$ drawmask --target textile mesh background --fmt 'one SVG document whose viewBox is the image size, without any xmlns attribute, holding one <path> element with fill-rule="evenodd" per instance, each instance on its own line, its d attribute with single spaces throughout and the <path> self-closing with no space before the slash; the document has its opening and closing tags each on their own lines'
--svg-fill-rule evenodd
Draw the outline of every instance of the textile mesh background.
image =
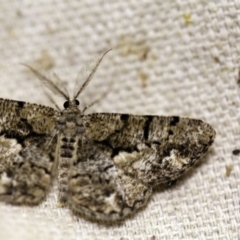
<svg viewBox="0 0 240 240">
<path fill-rule="evenodd" d="M 43 90 L 35 76 L 27 69 L 18 63 L 26 63 L 48 74 L 55 72 L 64 80 L 71 93 L 77 75 L 84 64 L 95 56 L 110 48 L 114 49 L 106 55 L 94 78 L 80 98 L 83 103 L 90 103 L 106 91 L 110 92 L 103 100 L 91 108 L 89 112 L 116 112 L 121 113 L 188 116 L 205 120 L 213 126 L 217 133 L 216 140 L 209 152 L 196 166 L 168 188 L 161 188 L 155 191 L 147 206 L 132 217 L 117 225 L 105 226 L 74 216 L 68 208 L 57 208 L 57 188 L 55 183 L 45 202 L 35 207 L 17 207 L 0 203 L 0 240 L 81 239 L 211 239 L 240 239 L 240 155 L 233 155 L 232 150 L 240 148 L 240 87 L 238 83 L 240 62 L 240 1 L 221 0 L 209 1 L 205 0 L 169 1 L 138 0 L 116 1 L 98 0 L 86 1 L 42 0 L 36 1 L 0 0 L 0 97 L 49 105 L 49 101 L 44 94 Z M 62 106 L 61 99 L 56 98 L 57 105 Z"/>
</svg>

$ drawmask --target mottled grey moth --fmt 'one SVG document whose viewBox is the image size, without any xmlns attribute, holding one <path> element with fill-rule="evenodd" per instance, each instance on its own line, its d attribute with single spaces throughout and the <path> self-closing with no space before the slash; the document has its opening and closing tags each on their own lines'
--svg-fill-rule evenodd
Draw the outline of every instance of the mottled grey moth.
<svg viewBox="0 0 240 240">
<path fill-rule="evenodd" d="M 87 77 L 85 83 L 76 92 L 73 98 L 70 98 L 66 91 L 38 72 L 30 67 L 34 74 L 54 93 L 62 96 L 65 100 L 62 111 L 40 105 L 18 101 L 4 99 L 0 99 L 0 201 L 17 205 L 36 205 L 44 200 L 48 192 L 54 177 L 57 176 L 58 182 L 58 200 L 61 205 L 66 205 L 75 212 L 97 220 L 112 221 L 122 219 L 145 205 L 151 195 L 153 186 L 170 182 L 178 178 L 204 155 L 215 139 L 215 131 L 209 124 L 200 120 L 173 116 L 142 116 L 112 113 L 102 113 L 84 114 L 84 110 L 80 110 L 77 98 L 87 85 L 91 79 L 102 59 L 104 54 L 97 62 L 92 71 Z"/>
</svg>

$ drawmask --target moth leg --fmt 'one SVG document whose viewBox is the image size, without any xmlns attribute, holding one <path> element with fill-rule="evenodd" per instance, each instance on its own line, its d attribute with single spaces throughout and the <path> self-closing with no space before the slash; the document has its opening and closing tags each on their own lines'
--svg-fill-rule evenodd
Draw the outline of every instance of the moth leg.
<svg viewBox="0 0 240 240">
<path fill-rule="evenodd" d="M 14 139 L 8 139 L 1 135 L 0 140 L 0 200 L 9 203 L 18 205 L 23 204 L 30 205 L 34 205 L 40 203 L 45 197 L 48 191 L 51 184 L 52 173 L 51 172 L 53 163 L 49 155 L 42 150 L 39 146 L 33 143 L 29 144 L 20 144 Z"/>
</svg>

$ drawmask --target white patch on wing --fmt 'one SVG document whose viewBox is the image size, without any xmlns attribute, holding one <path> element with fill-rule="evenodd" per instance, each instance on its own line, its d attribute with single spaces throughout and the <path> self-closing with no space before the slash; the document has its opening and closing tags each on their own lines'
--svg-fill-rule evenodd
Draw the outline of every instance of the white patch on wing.
<svg viewBox="0 0 240 240">
<path fill-rule="evenodd" d="M 188 163 L 190 159 L 188 158 L 183 158 L 179 157 L 178 151 L 173 149 L 170 153 L 170 156 L 163 158 L 163 164 L 167 163 L 166 162 L 174 168 L 181 169 L 183 165 Z"/>
<path fill-rule="evenodd" d="M 115 200 L 116 196 L 116 193 L 111 194 L 109 197 L 105 197 L 105 202 L 107 207 L 108 205 L 109 211 L 109 212 L 113 210 L 117 212 L 121 211 L 120 210 L 119 206 L 116 204 L 116 198 Z"/>
<path fill-rule="evenodd" d="M 15 139 L 8 139 L 3 136 L 0 136 L 0 152 L 1 158 L 5 158 L 4 159 L 8 157 L 13 154 L 18 154 L 22 148 L 23 147 L 19 144 L 17 142 Z"/>
<path fill-rule="evenodd" d="M 9 185 L 12 181 L 12 179 L 7 176 L 6 172 L 4 172 L 1 176 L 0 181 L 1 185 L 0 183 L 0 194 L 5 193 L 6 191 L 5 187 L 3 186 Z"/>
<path fill-rule="evenodd" d="M 119 152 L 119 154 L 114 157 L 113 161 L 116 165 L 121 166 L 126 166 L 130 165 L 132 161 L 136 161 L 136 159 L 139 154 L 139 153 L 135 151 L 131 153 L 126 152 L 122 151 L 123 152 Z"/>
</svg>

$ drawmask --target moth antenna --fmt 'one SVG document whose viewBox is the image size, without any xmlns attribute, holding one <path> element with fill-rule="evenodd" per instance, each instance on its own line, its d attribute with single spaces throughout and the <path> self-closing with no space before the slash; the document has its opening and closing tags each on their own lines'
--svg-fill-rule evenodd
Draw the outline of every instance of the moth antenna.
<svg viewBox="0 0 240 240">
<path fill-rule="evenodd" d="M 84 113 L 84 112 L 95 104 L 99 102 L 106 97 L 108 97 L 106 96 L 110 93 L 108 92 L 111 92 L 112 88 L 112 83 L 109 88 L 108 86 L 108 89 L 101 94 L 98 98 L 88 105 L 84 107 L 85 108 L 81 111 Z"/>
<path fill-rule="evenodd" d="M 89 83 L 93 77 L 99 65 L 104 57 L 108 52 L 112 50 L 113 49 L 110 49 L 108 50 L 104 53 L 103 53 L 102 57 L 98 60 L 95 66 L 91 72 L 88 76 L 87 78 L 81 87 L 75 95 L 74 98 L 76 99 L 79 95 L 85 88 Z"/>
<path fill-rule="evenodd" d="M 64 92 L 68 97 L 69 100 L 70 98 L 69 93 L 66 87 L 65 86 L 65 85 L 62 80 L 61 77 L 60 79 L 56 73 L 53 73 L 54 77 L 56 78 L 59 83 L 61 83 L 61 87 L 63 88 Z"/>
<path fill-rule="evenodd" d="M 58 86 L 45 76 L 30 66 L 26 64 L 20 63 L 30 69 L 39 80 L 50 90 L 55 94 L 66 99 L 67 100 L 69 100 L 69 95 L 67 91 L 65 92 L 61 90 Z M 61 79 L 57 77 L 58 80 L 60 80 L 63 86 L 64 86 Z M 57 76 L 55 73 L 55 77 Z"/>
<path fill-rule="evenodd" d="M 61 110 L 56 103 L 50 94 L 44 89 L 44 92 L 47 97 L 50 101 L 55 107 L 57 110 L 61 111 Z"/>
</svg>

